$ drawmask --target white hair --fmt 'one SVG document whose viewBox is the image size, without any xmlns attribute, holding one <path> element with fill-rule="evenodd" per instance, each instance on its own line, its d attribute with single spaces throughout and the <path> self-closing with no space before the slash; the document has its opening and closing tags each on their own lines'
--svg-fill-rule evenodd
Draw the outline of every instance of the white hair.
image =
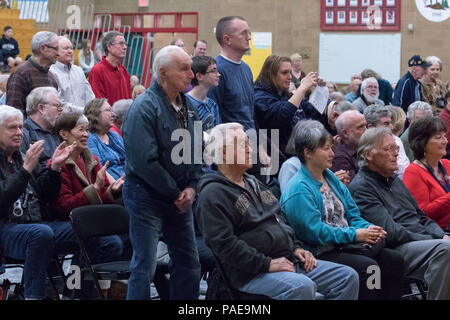
<svg viewBox="0 0 450 320">
<path fill-rule="evenodd" d="M 166 66 L 173 62 L 173 53 L 176 52 L 181 52 L 185 53 L 185 51 L 181 48 L 177 46 L 173 45 L 169 45 L 169 46 L 164 47 L 159 51 L 154 59 L 153 66 L 153 70 L 152 77 L 156 80 L 158 80 L 160 71 L 161 68 Z"/>
<path fill-rule="evenodd" d="M 123 117 L 133 102 L 133 100 L 131 99 L 122 99 L 115 102 L 112 107 L 112 111 L 113 111 L 116 117 L 119 121 L 122 121 Z"/>
<path fill-rule="evenodd" d="M 442 63 L 441 59 L 435 56 L 430 56 L 425 59 L 427 61 L 425 62 L 434 63 L 438 63 L 441 71 L 442 71 Z"/>
<path fill-rule="evenodd" d="M 9 106 L 5 105 L 1 105 L 0 108 L 0 126 L 3 125 L 3 124 L 6 120 L 16 118 L 20 118 L 23 122 L 23 114 L 19 109 Z"/>
<path fill-rule="evenodd" d="M 378 82 L 376 78 L 374 77 L 369 77 L 362 81 L 361 86 L 361 92 L 363 91 L 369 82 L 372 83 L 376 83 L 378 86 Z"/>
<path fill-rule="evenodd" d="M 58 91 L 53 87 L 36 87 L 38 88 L 33 89 L 26 98 L 26 111 L 27 115 L 31 115 L 35 114 L 38 110 L 37 106 L 41 103 L 46 103 L 48 102 L 47 97 L 50 93 L 54 93 L 57 97 L 58 95 Z"/>
<path fill-rule="evenodd" d="M 205 160 L 207 164 L 215 163 L 219 164 L 223 163 L 223 159 L 221 150 L 231 142 L 232 142 L 232 139 L 229 139 L 231 131 L 240 129 L 243 130 L 243 126 L 235 121 L 230 123 L 226 123 L 220 124 L 214 127 L 205 137 Z"/>
<path fill-rule="evenodd" d="M 358 144 L 358 150 L 357 152 L 359 169 L 367 165 L 368 161 L 366 157 L 366 152 L 369 151 L 375 155 L 377 147 L 382 141 L 385 136 L 393 136 L 391 130 L 386 127 L 383 126 L 379 127 L 375 127 L 367 129 L 361 137 Z"/>
<path fill-rule="evenodd" d="M 44 45 L 48 45 L 52 42 L 55 37 L 59 38 L 56 33 L 51 32 L 47 31 L 40 31 L 35 34 L 32 39 L 31 44 L 31 48 L 32 52 L 35 56 L 39 54 L 39 48 Z"/>
<path fill-rule="evenodd" d="M 415 101 L 409 105 L 407 113 L 407 117 L 408 119 L 412 119 L 414 116 L 415 111 L 418 110 L 426 112 L 428 116 L 432 116 L 433 114 L 432 107 L 427 102 L 421 101 Z"/>
</svg>

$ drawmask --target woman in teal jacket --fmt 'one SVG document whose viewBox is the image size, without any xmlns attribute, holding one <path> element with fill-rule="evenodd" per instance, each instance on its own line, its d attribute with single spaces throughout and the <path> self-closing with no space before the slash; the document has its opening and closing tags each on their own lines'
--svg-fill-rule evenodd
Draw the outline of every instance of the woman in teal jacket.
<svg viewBox="0 0 450 320">
<path fill-rule="evenodd" d="M 315 253 L 318 258 L 350 266 L 356 270 L 360 277 L 360 286 L 359 299 L 399 299 L 401 296 L 404 267 L 403 259 L 395 250 L 384 248 L 383 244 L 386 233 L 381 227 L 373 225 L 362 218 L 358 208 L 346 187 L 330 170 L 334 154 L 332 148 L 332 138 L 320 122 L 309 120 L 303 122 L 295 133 L 295 150 L 302 164 L 301 169 L 291 178 L 284 191 L 281 198 L 281 206 L 288 222 L 293 228 L 298 238 L 302 240 L 311 252 Z M 371 245 L 383 247 L 372 256 L 365 255 L 361 252 L 350 251 L 342 245 L 356 243 Z M 377 266 L 381 269 L 379 286 L 375 283 L 369 287 L 368 278 L 374 273 L 368 271 L 370 266 Z"/>
</svg>

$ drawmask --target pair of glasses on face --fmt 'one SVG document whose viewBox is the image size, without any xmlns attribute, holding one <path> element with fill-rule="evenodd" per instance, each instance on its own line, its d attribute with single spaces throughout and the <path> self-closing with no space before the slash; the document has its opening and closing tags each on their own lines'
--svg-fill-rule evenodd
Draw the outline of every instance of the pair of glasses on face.
<svg viewBox="0 0 450 320">
<path fill-rule="evenodd" d="M 125 42 L 114 42 L 116 43 L 112 43 L 112 45 L 118 45 L 122 47 L 128 46 L 127 45 L 127 43 Z"/>
<path fill-rule="evenodd" d="M 51 106 L 57 108 L 57 110 L 62 111 L 63 109 L 63 108 L 62 104 L 56 104 L 58 105 L 46 103 L 43 105 Z"/>
<path fill-rule="evenodd" d="M 395 154 L 399 152 L 400 148 L 399 146 L 395 145 L 396 146 L 393 145 L 383 148 L 384 151 L 389 153 L 391 154 Z"/>
<path fill-rule="evenodd" d="M 57 45 L 56 47 L 48 45 L 45 45 L 45 46 L 54 50 L 57 51 L 59 50 L 59 48 Z"/>
<path fill-rule="evenodd" d="M 212 69 L 208 71 L 205 72 L 205 74 L 214 73 L 218 73 L 218 69 L 217 68 L 213 68 L 215 69 Z"/>
</svg>

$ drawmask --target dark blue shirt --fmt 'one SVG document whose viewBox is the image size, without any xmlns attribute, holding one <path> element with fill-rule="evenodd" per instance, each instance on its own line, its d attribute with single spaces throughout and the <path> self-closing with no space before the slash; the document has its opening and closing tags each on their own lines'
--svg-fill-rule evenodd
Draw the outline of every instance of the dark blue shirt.
<svg viewBox="0 0 450 320">
<path fill-rule="evenodd" d="M 254 119 L 253 77 L 250 67 L 244 62 L 237 63 L 229 60 L 220 55 L 215 58 L 217 64 L 217 68 L 221 75 L 219 81 L 218 87 L 211 88 L 207 96 L 211 98 L 218 104 L 220 116 L 222 123 L 233 122 L 237 122 L 243 125 L 244 129 L 255 128 Z"/>
</svg>

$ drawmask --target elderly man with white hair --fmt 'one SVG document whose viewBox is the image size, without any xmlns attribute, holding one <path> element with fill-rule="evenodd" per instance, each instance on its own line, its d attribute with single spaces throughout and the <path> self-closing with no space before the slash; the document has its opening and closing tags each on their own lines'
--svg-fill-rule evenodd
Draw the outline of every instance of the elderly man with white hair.
<svg viewBox="0 0 450 320">
<path fill-rule="evenodd" d="M 194 121 L 198 120 L 196 109 L 190 103 L 183 94 L 189 86 L 194 75 L 191 70 L 192 59 L 183 49 L 176 46 L 166 46 L 159 51 L 154 59 L 152 82 L 150 88 L 136 99 L 123 119 L 122 130 L 127 160 L 125 166 L 126 177 L 123 192 L 124 203 L 130 214 L 130 237 L 134 252 L 131 264 L 131 276 L 129 280 L 127 299 L 150 299 L 150 284 L 155 274 L 157 245 L 161 232 L 168 249 L 172 264 L 170 279 L 170 299 L 199 299 L 200 265 L 195 238 L 193 216 L 191 208 L 196 194 L 196 185 L 202 173 L 201 156 L 201 143 L 194 145 Z M 200 156 L 194 161 L 194 151 L 200 152 Z M 202 141 L 201 123 L 197 134 Z"/>
<path fill-rule="evenodd" d="M 10 106 L 2 105 L 0 109 L 0 223 L 1 227 L 0 238 L 0 262 L 2 258 L 1 254 L 10 258 L 24 260 L 24 291 L 25 299 L 45 299 L 45 281 L 47 273 L 47 268 L 51 258 L 60 250 L 77 249 L 76 240 L 69 221 L 64 222 L 46 221 L 47 211 L 45 206 L 55 200 L 59 192 L 61 180 L 60 169 L 73 150 L 73 145 L 67 146 L 63 143 L 57 147 L 52 157 L 52 165 L 46 168 L 38 164 L 39 158 L 44 149 L 44 141 L 40 140 L 33 144 L 23 157 L 19 150 L 22 140 L 22 133 L 23 115 L 21 111 Z"/>
<path fill-rule="evenodd" d="M 438 224 L 426 216 L 400 178 L 393 173 L 397 170 L 397 159 L 399 148 L 390 129 L 383 127 L 369 128 L 361 137 L 358 148 L 358 158 L 360 162 L 360 170 L 353 180 L 349 187 L 352 196 L 359 208 L 362 217 L 368 221 L 383 228 L 386 232 L 386 247 L 391 248 L 400 253 L 403 257 L 406 265 L 405 276 L 417 279 L 423 279 L 428 286 L 427 299 L 431 300 L 435 299 L 450 300 L 450 236 L 445 234 Z"/>
<path fill-rule="evenodd" d="M 23 123 L 23 139 L 20 151 L 25 154 L 31 145 L 40 140 L 44 140 L 44 149 L 40 156 L 39 163 L 44 166 L 47 164 L 48 160 L 50 160 L 54 152 L 60 143 L 60 140 L 58 136 L 54 131 L 56 120 L 63 110 L 61 102 L 58 96 L 58 91 L 53 87 L 39 87 L 34 89 L 33 89 L 27 98 L 27 107 L 26 109 L 28 117 Z"/>
<path fill-rule="evenodd" d="M 272 299 L 307 300 L 314 299 L 317 291 L 327 299 L 356 299 L 358 295 L 358 276 L 354 270 L 346 266 L 322 260 L 316 260 L 311 252 L 303 249 L 303 244 L 296 238 L 294 230 L 285 222 L 279 202 L 272 192 L 254 177 L 245 172 L 252 167 L 252 151 L 248 137 L 243 130 L 243 125 L 236 123 L 224 123 L 213 128 L 206 143 L 207 159 L 218 165 L 218 172 L 204 175 L 199 184 L 199 195 L 196 213 L 198 224 L 207 244 L 215 254 L 234 288 L 247 293 L 267 296 Z"/>
<path fill-rule="evenodd" d="M 31 43 L 31 48 L 33 56 L 17 68 L 17 69 L 10 77 L 7 84 L 6 100 L 6 104 L 17 108 L 24 112 L 26 107 L 26 98 L 31 91 L 37 87 L 51 86 L 58 89 L 58 84 L 56 79 L 49 71 L 50 66 L 55 63 L 58 56 L 58 44 L 59 38 L 55 33 L 46 31 L 40 31 L 33 36 Z"/>
<path fill-rule="evenodd" d="M 95 98 L 95 96 L 90 85 L 85 76 L 82 68 L 72 63 L 73 59 L 73 47 L 71 41 L 65 37 L 60 37 L 58 45 L 58 53 L 57 62 L 50 67 L 50 71 L 55 77 L 58 83 L 58 92 L 65 112 L 83 112 L 86 105 Z"/>
<path fill-rule="evenodd" d="M 336 121 L 336 126 L 338 134 L 340 138 L 340 142 L 334 151 L 333 164 L 331 170 L 336 173 L 342 170 L 348 172 L 348 180 L 346 184 L 350 183 L 358 171 L 357 150 L 359 139 L 366 129 L 367 123 L 364 116 L 358 110 L 348 110 L 341 114 Z"/>
<path fill-rule="evenodd" d="M 361 84 L 361 96 L 352 103 L 358 108 L 358 109 L 362 114 L 365 108 L 369 105 L 376 104 L 385 105 L 383 101 L 379 99 L 379 87 L 377 79 L 373 77 L 364 79 Z"/>
<path fill-rule="evenodd" d="M 407 118 L 411 126 L 415 121 L 416 121 L 425 117 L 429 117 L 433 116 L 433 110 L 431 106 L 427 102 L 419 101 L 414 102 L 408 107 Z M 401 141 L 402 141 L 405 152 L 410 162 L 412 162 L 415 160 L 414 157 L 413 152 L 410 146 L 408 138 L 409 130 L 409 126 L 400 137 Z"/>
</svg>

